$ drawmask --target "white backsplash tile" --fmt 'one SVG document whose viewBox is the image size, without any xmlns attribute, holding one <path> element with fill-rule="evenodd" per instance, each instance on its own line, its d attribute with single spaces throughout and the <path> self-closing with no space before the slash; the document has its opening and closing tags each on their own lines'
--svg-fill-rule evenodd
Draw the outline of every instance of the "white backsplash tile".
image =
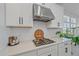
<svg viewBox="0 0 79 59">
<path fill-rule="evenodd" d="M 42 29 L 44 32 L 46 38 L 50 38 L 50 39 L 57 36 L 55 35 L 56 31 L 60 30 L 58 29 L 47 29 L 46 24 L 45 26 L 45 22 L 34 21 L 34 23 L 33 28 L 11 28 L 11 35 L 17 36 L 21 41 L 24 40 L 24 41 L 27 40 L 31 40 L 36 39 L 34 37 L 34 33 L 36 29 Z"/>
</svg>

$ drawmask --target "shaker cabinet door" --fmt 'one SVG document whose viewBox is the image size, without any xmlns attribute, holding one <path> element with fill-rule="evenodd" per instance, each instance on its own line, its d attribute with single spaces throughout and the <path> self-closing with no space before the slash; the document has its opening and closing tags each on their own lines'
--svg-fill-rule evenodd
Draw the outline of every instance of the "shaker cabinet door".
<svg viewBox="0 0 79 59">
<path fill-rule="evenodd" d="M 70 43 L 66 44 L 66 45 L 63 43 L 59 44 L 59 48 L 58 46 L 59 51 L 59 53 L 58 51 L 59 56 L 71 56 L 71 47 Z"/>
<path fill-rule="evenodd" d="M 22 3 L 20 7 L 21 7 L 21 15 L 23 19 L 23 26 L 30 27 L 34 26 L 33 25 L 33 4 L 31 3 Z"/>
<path fill-rule="evenodd" d="M 10 3 L 7 3 L 6 6 L 6 26 L 18 26 L 19 22 L 20 14 L 20 8 L 19 4 L 13 3 L 14 4 Z"/>
<path fill-rule="evenodd" d="M 74 46 L 76 45 L 73 43 L 72 42 L 72 47 L 71 48 L 73 57 L 74 56 L 79 56 L 79 45 Z"/>
<path fill-rule="evenodd" d="M 58 54 L 58 45 L 55 45 L 51 46 L 51 56 L 57 56 Z"/>
</svg>

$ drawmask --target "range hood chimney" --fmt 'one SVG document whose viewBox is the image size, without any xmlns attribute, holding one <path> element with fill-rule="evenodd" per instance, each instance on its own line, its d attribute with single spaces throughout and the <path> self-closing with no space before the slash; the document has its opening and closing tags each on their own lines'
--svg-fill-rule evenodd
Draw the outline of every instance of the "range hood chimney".
<svg viewBox="0 0 79 59">
<path fill-rule="evenodd" d="M 45 7 L 37 4 L 33 4 L 33 19 L 37 21 L 42 21 L 47 22 L 55 19 L 55 17 L 52 12 L 50 8 Z"/>
</svg>

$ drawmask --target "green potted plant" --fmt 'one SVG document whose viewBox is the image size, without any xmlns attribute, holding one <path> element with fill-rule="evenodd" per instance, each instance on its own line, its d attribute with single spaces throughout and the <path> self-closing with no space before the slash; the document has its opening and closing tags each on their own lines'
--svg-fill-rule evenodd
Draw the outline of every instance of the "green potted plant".
<svg viewBox="0 0 79 59">
<path fill-rule="evenodd" d="M 79 36 L 71 35 L 73 34 L 64 33 L 60 31 L 57 31 L 56 34 L 57 35 L 60 37 L 64 38 L 68 38 L 72 40 L 71 41 L 75 43 L 75 45 L 79 45 Z"/>
<path fill-rule="evenodd" d="M 75 45 L 79 45 L 79 36 L 73 36 L 72 38 L 72 42 L 76 43 L 75 44 Z"/>
<path fill-rule="evenodd" d="M 59 35 L 59 37 L 70 38 L 74 35 L 67 33 L 66 33 L 59 31 L 58 32 L 57 30 L 56 35 Z"/>
</svg>

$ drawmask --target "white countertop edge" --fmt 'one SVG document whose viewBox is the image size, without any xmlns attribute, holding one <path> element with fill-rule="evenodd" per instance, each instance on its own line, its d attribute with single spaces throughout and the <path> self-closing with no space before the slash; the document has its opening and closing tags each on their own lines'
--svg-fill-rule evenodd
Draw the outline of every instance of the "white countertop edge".
<svg viewBox="0 0 79 59">
<path fill-rule="evenodd" d="M 31 48 L 25 49 L 24 50 L 21 50 L 21 51 L 17 50 L 17 47 L 20 45 L 14 47 L 15 50 L 17 50 L 16 52 L 12 52 L 12 51 L 8 53 L 6 53 L 4 52 L 4 54 L 3 55 L 7 55 L 7 56 L 14 56 L 25 52 L 30 52 L 30 51 L 33 51 L 44 47 L 52 46 L 57 44 L 63 43 L 63 42 L 66 42 L 66 41 L 64 41 L 61 39 L 61 40 L 55 43 L 51 43 L 51 44 L 44 45 L 37 47 L 32 43 L 32 41 L 30 41 L 28 42 L 29 44 L 32 43 L 33 45 L 31 46 Z M 7 47 L 8 50 L 12 50 L 10 49 L 11 47 Z M 24 45 L 27 45 L 27 43 L 25 42 L 23 43 Z M 67 40 L 67 41 L 70 41 L 70 40 Z M 5 48 L 4 50 L 6 50 Z M 31 42 L 29 43 L 29 42 Z M 21 43 L 22 44 L 22 43 Z M 32 46 L 33 46 L 33 47 Z M 13 47 L 12 48 L 13 48 Z"/>
</svg>

